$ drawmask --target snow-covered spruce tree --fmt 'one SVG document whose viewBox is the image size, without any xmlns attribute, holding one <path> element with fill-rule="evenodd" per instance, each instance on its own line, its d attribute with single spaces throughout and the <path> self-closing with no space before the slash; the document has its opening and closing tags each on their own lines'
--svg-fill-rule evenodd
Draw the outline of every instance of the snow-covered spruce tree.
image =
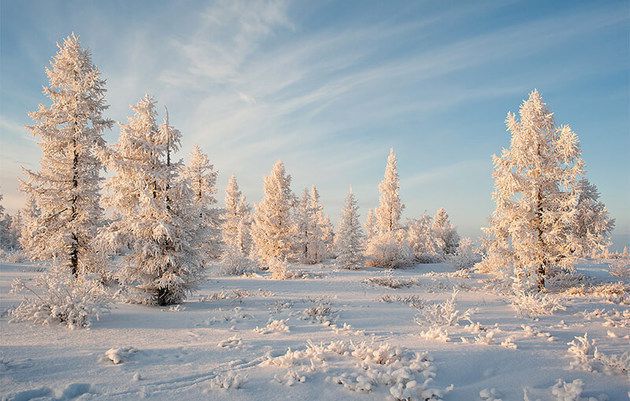
<svg viewBox="0 0 630 401">
<path fill-rule="evenodd" d="M 223 248 L 221 259 L 221 270 L 223 274 L 230 275 L 240 275 L 253 266 L 252 262 L 248 257 L 251 250 L 251 237 L 250 233 L 251 223 L 251 209 L 245 197 L 240 190 L 235 176 L 231 175 L 226 188 L 225 205 L 222 228 Z"/>
<path fill-rule="evenodd" d="M 190 188 L 193 194 L 194 208 L 196 208 L 199 222 L 199 226 L 196 231 L 195 238 L 195 242 L 201 257 L 205 265 L 210 260 L 219 258 L 221 253 L 220 223 L 220 212 L 216 206 L 217 201 L 215 197 L 217 173 L 209 160 L 208 156 L 201 151 L 200 147 L 196 145 L 192 150 L 188 164 L 184 167 L 182 176 L 189 181 Z"/>
<path fill-rule="evenodd" d="M 40 171 L 25 169 L 26 177 L 20 186 L 36 203 L 39 213 L 31 223 L 36 227 L 31 233 L 37 237 L 28 242 L 28 251 L 36 259 L 55 259 L 56 265 L 76 276 L 80 273 L 97 269 L 95 254 L 92 244 L 102 217 L 102 210 L 99 204 L 101 162 L 96 156 L 96 151 L 104 146 L 103 131 L 111 127 L 113 122 L 103 117 L 103 113 L 108 107 L 105 103 L 105 80 L 101 78 L 98 68 L 92 63 L 89 51 L 81 48 L 78 37 L 73 34 L 64 40 L 46 72 L 51 84 L 42 90 L 51 100 L 51 106 L 40 105 L 37 111 L 29 113 L 35 124 L 28 127 L 34 136 L 38 138 L 42 153 Z"/>
<path fill-rule="evenodd" d="M 293 244 L 294 248 L 294 252 L 298 257 L 299 261 L 303 263 L 310 263 L 309 253 L 309 248 L 317 244 L 312 242 L 315 240 L 313 230 L 315 227 L 314 211 L 311 207 L 309 191 L 305 187 L 295 210 L 295 218 L 296 229 L 295 238 Z"/>
<path fill-rule="evenodd" d="M 276 260 L 284 260 L 292 256 L 292 240 L 295 235 L 295 228 L 292 216 L 292 211 L 297 201 L 290 188 L 291 176 L 287 174 L 283 163 L 279 161 L 274 164 L 271 174 L 264 179 L 264 193 L 262 201 L 256 205 L 251 229 L 251 233 L 256 255 L 263 267 Z"/>
<path fill-rule="evenodd" d="M 434 236 L 434 232 L 432 228 L 432 218 L 425 214 L 419 218 L 410 220 L 407 225 L 407 241 L 410 247 L 416 261 L 422 263 L 432 263 L 444 260 L 443 246 L 444 242 Z"/>
<path fill-rule="evenodd" d="M 336 250 L 337 256 L 335 264 L 339 267 L 346 269 L 359 269 L 363 267 L 364 259 L 363 252 L 364 234 L 359 219 L 358 207 L 357 202 L 351 189 L 350 190 L 345 201 L 344 207 L 336 236 Z"/>
<path fill-rule="evenodd" d="M 251 208 L 248 203 L 246 198 L 242 193 L 239 188 L 236 177 L 232 175 L 229 180 L 226 188 L 225 205 L 225 209 L 223 217 L 222 234 L 223 242 L 226 247 L 231 246 L 239 250 L 244 255 L 249 254 L 251 243 L 250 229 L 251 221 L 250 215 L 251 213 Z"/>
<path fill-rule="evenodd" d="M 103 234 L 106 243 L 111 251 L 121 251 L 119 278 L 135 291 L 133 300 L 145 304 L 167 305 L 180 302 L 203 280 L 203 268 L 194 237 L 199 226 L 199 210 L 194 204 L 194 196 L 188 180 L 179 178 L 177 174 L 181 169 L 182 161 L 173 162 L 173 153 L 178 150 L 181 134 L 166 122 L 159 128 L 156 123 L 155 101 L 147 95 L 137 104 L 131 107 L 134 114 L 122 125 L 119 141 L 108 154 L 108 163 L 115 174 L 105 183 L 108 191 L 104 200 L 114 211 L 114 218 Z"/>
<path fill-rule="evenodd" d="M 374 213 L 376 222 L 375 232 L 369 240 L 366 247 L 367 265 L 391 268 L 401 267 L 408 264 L 411 258 L 411 252 L 405 238 L 405 233 L 399 223 L 404 206 L 399 197 L 399 180 L 396 156 L 391 148 L 387 161 L 384 178 L 379 185 L 380 197 L 380 202 Z"/>
<path fill-rule="evenodd" d="M 310 242 L 309 253 L 309 257 L 310 263 L 319 263 L 333 254 L 334 238 L 334 232 L 330 220 L 323 210 L 320 200 L 320 195 L 315 185 L 312 185 L 310 193 L 309 206 L 312 212 L 312 238 Z"/>
<path fill-rule="evenodd" d="M 579 194 L 577 209 L 577 214 L 575 232 L 576 238 L 574 251 L 576 256 L 583 257 L 588 257 L 593 251 L 602 252 L 611 245 L 610 234 L 614 228 L 615 222 L 609 215 L 606 207 L 599 199 L 600 195 L 596 186 L 590 183 L 586 178 L 582 178 L 578 184 L 577 190 Z"/>
<path fill-rule="evenodd" d="M 16 229 L 16 218 L 6 213 L 4 208 L 1 202 L 3 198 L 3 194 L 0 194 L 0 251 L 9 252 L 15 251 L 19 246 L 19 239 L 18 232 Z"/>
<path fill-rule="evenodd" d="M 546 276 L 555 272 L 558 268 L 571 266 L 574 259 L 575 231 L 579 193 L 577 185 L 583 168 L 577 135 L 567 126 L 556 127 L 553 118 L 538 91 L 533 91 L 519 109 L 520 121 L 510 112 L 507 117 L 507 127 L 512 136 L 510 149 L 504 149 L 500 156 L 493 156 L 495 189 L 493 193 L 496 208 L 490 219 L 490 226 L 484 229 L 486 236 L 484 247 L 486 256 L 479 266 L 483 271 L 498 271 L 506 267 L 513 268 L 515 281 L 522 290 L 534 285 L 540 290 L 544 289 Z"/>
<path fill-rule="evenodd" d="M 432 222 L 432 228 L 433 236 L 440 244 L 443 255 L 454 255 L 459 244 L 459 236 L 455 228 L 451 223 L 448 214 L 444 208 L 438 208 Z"/>
<path fill-rule="evenodd" d="M 28 196 L 27 202 L 25 206 L 21 211 L 21 223 L 19 237 L 20 247 L 24 252 L 25 256 L 32 260 L 42 260 L 41 256 L 38 252 L 34 252 L 31 250 L 37 250 L 37 246 L 32 242 L 36 242 L 38 237 L 37 233 L 38 227 L 37 223 L 40 212 L 32 196 Z"/>
<path fill-rule="evenodd" d="M 404 205 L 401 201 L 399 193 L 400 188 L 399 177 L 397 169 L 397 160 L 393 149 L 390 150 L 387 161 L 384 177 L 379 185 L 380 197 L 379 205 L 375 211 L 377 226 L 377 230 L 381 233 L 388 233 L 396 231 L 400 228 L 400 219 Z"/>
<path fill-rule="evenodd" d="M 367 212 L 366 219 L 364 227 L 366 235 L 366 241 L 369 242 L 377 233 L 378 232 L 376 222 L 376 218 L 373 209 L 369 209 Z"/>
</svg>

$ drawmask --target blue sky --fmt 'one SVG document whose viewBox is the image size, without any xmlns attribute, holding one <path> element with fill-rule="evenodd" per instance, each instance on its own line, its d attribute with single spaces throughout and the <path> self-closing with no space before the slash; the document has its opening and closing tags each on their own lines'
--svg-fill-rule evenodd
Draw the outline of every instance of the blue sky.
<svg viewBox="0 0 630 401">
<path fill-rule="evenodd" d="M 249 201 L 258 202 L 262 191 L 262 179 L 277 158 L 283 160 L 294 179 L 293 188 L 297 194 L 304 186 L 318 185 L 326 210 L 336 219 L 350 184 L 360 202 L 362 215 L 379 200 L 377 189 L 390 146 L 397 150 L 406 218 L 444 206 L 463 234 L 476 237 L 492 209 L 491 155 L 510 143 L 504 122 L 507 111 L 514 111 L 533 88 L 539 89 L 559 123 L 569 123 L 580 137 L 590 180 L 596 184 L 617 224 L 615 239 L 617 248 L 630 240 L 630 179 L 628 164 L 630 149 L 630 117 L 629 52 L 630 1 L 591 2 L 561 1 L 426 1 L 278 1 L 266 2 L 244 1 L 1 1 L 0 113 L 0 192 L 5 194 L 4 205 L 13 212 L 24 202 L 16 187 L 20 165 L 37 167 L 40 150 L 23 127 L 30 122 L 27 113 L 48 100 L 40 92 L 46 81 L 44 68 L 56 51 L 56 42 L 75 31 L 108 81 L 109 118 L 125 122 L 131 105 L 148 92 L 169 108 L 171 122 L 184 133 L 183 158 L 197 142 L 209 155 L 219 172 L 219 199 L 230 174 L 235 173 Z M 116 142 L 118 127 L 106 134 L 107 141 Z"/>
</svg>

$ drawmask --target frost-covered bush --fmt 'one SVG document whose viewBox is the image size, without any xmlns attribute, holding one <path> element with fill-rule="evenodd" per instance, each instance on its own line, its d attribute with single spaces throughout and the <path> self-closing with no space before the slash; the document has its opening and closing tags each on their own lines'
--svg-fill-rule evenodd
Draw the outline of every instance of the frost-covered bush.
<svg viewBox="0 0 630 401">
<path fill-rule="evenodd" d="M 551 315 L 557 311 L 566 309 L 560 302 L 557 297 L 537 292 L 529 293 L 523 291 L 519 291 L 509 298 L 513 308 L 519 316 L 533 318 L 541 316 L 547 316 Z"/>
<path fill-rule="evenodd" d="M 456 300 L 457 292 L 453 292 L 452 297 L 443 302 L 431 304 L 424 306 L 416 317 L 415 320 L 418 325 L 425 326 L 458 326 L 460 321 L 468 321 L 472 323 L 470 317 L 471 309 L 468 309 L 462 312 L 456 308 Z"/>
<path fill-rule="evenodd" d="M 615 283 L 608 283 L 594 286 L 589 289 L 589 294 L 595 297 L 602 298 L 609 302 L 622 305 L 630 305 L 630 286 L 621 282 Z"/>
<path fill-rule="evenodd" d="M 405 239 L 401 238 L 392 231 L 387 233 L 379 234 L 372 237 L 368 242 L 366 249 L 366 264 L 371 267 L 398 268 L 408 266 L 413 261 L 412 253 Z"/>
<path fill-rule="evenodd" d="M 475 264 L 479 262 L 481 258 L 474 248 L 473 242 L 470 238 L 466 237 L 461 240 L 453 255 L 451 255 L 448 259 L 453 266 L 459 269 L 465 269 L 472 268 Z"/>
<path fill-rule="evenodd" d="M 80 276 L 76 278 L 68 273 L 53 268 L 47 273 L 41 275 L 36 278 L 33 286 L 19 279 L 13 281 L 11 291 L 15 293 L 27 293 L 26 297 L 22 301 L 11 313 L 11 322 L 20 322 L 27 321 L 36 324 L 43 324 L 60 323 L 72 329 L 89 327 L 94 319 L 98 320 L 102 314 L 108 312 L 111 301 L 107 292 L 98 281 L 94 280 L 87 276 Z"/>
<path fill-rule="evenodd" d="M 265 327 L 261 328 L 257 326 L 253 331 L 260 334 L 283 333 L 281 332 L 287 333 L 289 332 L 289 328 L 287 324 L 288 319 L 282 320 L 272 320 L 270 319 Z"/>
<path fill-rule="evenodd" d="M 435 236 L 432 227 L 432 220 L 430 216 L 424 215 L 417 219 L 410 220 L 407 225 L 407 241 L 416 261 L 422 263 L 433 263 L 443 261 L 444 257 L 443 253 L 444 245 L 443 241 Z"/>
<path fill-rule="evenodd" d="M 576 336 L 574 340 L 568 343 L 569 347 L 567 353 L 572 359 L 570 366 L 571 369 L 593 372 L 600 372 L 612 375 L 616 374 L 627 377 L 630 373 L 630 352 L 625 352 L 618 355 L 613 354 L 609 355 L 600 352 L 595 345 L 595 341 L 588 339 L 587 333 L 582 337 Z"/>
<path fill-rule="evenodd" d="M 304 310 L 301 317 L 305 320 L 309 320 L 313 323 L 320 323 L 331 322 L 336 318 L 335 313 L 329 304 L 321 302 L 315 305 Z"/>
<path fill-rule="evenodd" d="M 630 278 L 630 259 L 626 257 L 618 259 L 615 260 L 611 260 L 610 265 L 610 274 L 616 277 L 623 278 Z"/>
<path fill-rule="evenodd" d="M 314 344 L 309 342 L 306 349 L 294 351 L 290 349 L 283 355 L 275 357 L 269 356 L 260 365 L 287 369 L 286 375 L 276 375 L 276 380 L 286 384 L 306 381 L 309 375 L 323 368 L 331 374 L 326 378 L 327 382 L 341 385 L 349 391 L 361 393 L 374 393 L 383 387 L 388 394 L 387 401 L 418 401 L 439 400 L 452 389 L 452 385 L 444 390 L 430 386 L 436 374 L 431 357 L 426 354 L 417 353 L 385 343 L 333 341 L 327 344 Z"/>
<path fill-rule="evenodd" d="M 286 261 L 279 259 L 275 258 L 269 260 L 268 265 L 268 269 L 271 274 L 271 278 L 274 279 L 284 280 L 285 279 L 291 278 L 288 268 L 288 264 Z"/>
<path fill-rule="evenodd" d="M 551 388 L 551 394 L 555 397 L 555 401 L 605 401 L 609 398 L 605 395 L 598 397 L 582 397 L 582 393 L 584 385 L 583 381 L 579 379 L 574 380 L 568 383 L 561 379 L 558 379 L 557 383 Z"/>
<path fill-rule="evenodd" d="M 232 275 L 236 276 L 241 275 L 253 269 L 253 261 L 244 255 L 240 249 L 229 246 L 224 250 L 220 260 L 219 271 L 222 275 Z"/>
</svg>

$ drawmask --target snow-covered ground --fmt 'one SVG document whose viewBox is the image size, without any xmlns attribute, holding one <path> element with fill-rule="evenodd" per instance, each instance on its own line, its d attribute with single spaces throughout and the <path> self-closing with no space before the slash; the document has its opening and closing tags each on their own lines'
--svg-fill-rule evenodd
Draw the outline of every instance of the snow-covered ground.
<svg viewBox="0 0 630 401">
<path fill-rule="evenodd" d="M 301 266 L 308 278 L 273 281 L 264 273 L 250 277 L 211 277 L 201 290 L 179 307 L 161 308 L 119 303 L 89 330 L 69 330 L 62 326 L 36 326 L 26 323 L 9 323 L 7 310 L 19 302 L 17 296 L 9 293 L 10 284 L 16 276 L 28 280 L 38 274 L 32 265 L 2 264 L 0 278 L 1 335 L 0 392 L 3 398 L 18 400 L 43 399 L 66 399 L 247 400 L 383 400 L 392 394 L 404 399 L 404 389 L 425 388 L 425 397 L 448 400 L 524 400 L 524 387 L 530 400 L 578 400 L 570 393 L 580 385 L 554 387 L 560 378 L 568 384 L 579 378 L 583 383 L 582 399 L 628 400 L 629 382 L 627 372 L 607 373 L 595 364 L 593 373 L 572 367 L 567 343 L 587 333 L 603 355 L 619 355 L 629 349 L 630 308 L 592 295 L 565 295 L 561 302 L 567 309 L 538 319 L 517 317 L 508 300 L 498 294 L 484 276 L 455 274 L 448 264 L 419 265 L 409 269 L 390 271 L 374 268 L 357 271 L 338 271 L 328 266 Z M 450 299 L 456 289 L 455 305 L 462 318 L 453 326 L 441 326 L 448 334 L 448 343 L 428 328 L 429 311 L 445 312 L 430 305 Z M 578 269 L 602 282 L 620 280 L 607 274 L 607 264 L 583 264 Z M 468 308 L 470 322 L 465 319 Z"/>
</svg>

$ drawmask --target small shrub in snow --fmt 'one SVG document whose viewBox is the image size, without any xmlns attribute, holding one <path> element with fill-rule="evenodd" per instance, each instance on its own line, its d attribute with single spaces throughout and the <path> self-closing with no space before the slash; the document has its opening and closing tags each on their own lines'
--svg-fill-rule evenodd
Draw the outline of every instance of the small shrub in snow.
<svg viewBox="0 0 630 401">
<path fill-rule="evenodd" d="M 422 309 L 427 303 L 423 298 L 418 295 L 401 296 L 395 295 L 391 295 L 387 294 L 381 296 L 376 299 L 381 302 L 391 303 L 396 302 L 404 304 L 415 309 Z"/>
<path fill-rule="evenodd" d="M 275 258 L 268 261 L 268 269 L 273 279 L 279 279 L 281 280 L 289 278 L 288 273 L 288 265 L 285 261 Z"/>
<path fill-rule="evenodd" d="M 395 278 L 389 275 L 382 277 L 369 277 L 363 280 L 362 282 L 367 284 L 376 285 L 387 287 L 394 289 L 407 288 L 417 284 L 419 280 L 413 279 Z"/>
<path fill-rule="evenodd" d="M 570 363 L 570 368 L 578 370 L 593 372 L 593 371 L 600 372 L 612 375 L 616 374 L 624 376 L 628 376 L 630 372 L 630 352 L 625 352 L 619 355 L 607 355 L 600 352 L 595 345 L 594 341 L 588 339 L 588 335 L 586 334 L 582 337 L 576 336 L 575 339 L 567 344 L 570 346 L 566 353 L 573 359 Z"/>
<path fill-rule="evenodd" d="M 245 377 L 231 371 L 224 374 L 217 374 L 214 378 L 210 380 L 210 389 L 217 390 L 240 389 L 245 381 Z"/>
<path fill-rule="evenodd" d="M 518 348 L 516 343 L 514 343 L 514 340 L 512 336 L 508 337 L 503 341 L 500 344 L 502 347 L 510 349 L 516 349 Z"/>
<path fill-rule="evenodd" d="M 426 305 L 415 318 L 416 323 L 420 325 L 437 326 L 454 326 L 458 325 L 460 321 L 468 321 L 472 323 L 470 316 L 471 310 L 469 309 L 462 312 L 456 308 L 456 298 L 457 292 L 453 292 L 452 297 L 443 302 Z"/>
<path fill-rule="evenodd" d="M 630 305 L 630 286 L 627 285 L 621 282 L 615 283 L 608 283 L 595 286 L 591 287 L 589 291 L 590 295 L 606 300 L 608 302 L 623 305 Z"/>
<path fill-rule="evenodd" d="M 539 292 L 530 293 L 522 291 L 517 291 L 510 299 L 511 305 L 520 317 L 524 317 L 535 318 L 541 316 L 546 316 L 551 315 L 557 311 L 566 309 L 560 302 L 558 298 L 547 294 L 543 294 Z"/>
<path fill-rule="evenodd" d="M 89 327 L 94 319 L 98 320 L 102 314 L 108 312 L 111 300 L 106 291 L 99 282 L 87 276 L 81 276 L 77 278 L 53 268 L 51 271 L 36 278 L 35 285 L 31 286 L 18 279 L 13 282 L 11 291 L 15 293 L 29 293 L 11 313 L 11 322 L 20 322 L 27 321 L 36 324 L 62 323 L 72 329 Z"/>
<path fill-rule="evenodd" d="M 130 347 L 122 347 L 118 348 L 111 348 L 105 352 L 104 359 L 110 361 L 114 364 L 119 364 L 129 359 L 131 355 L 137 352 L 137 349 Z"/>
<path fill-rule="evenodd" d="M 335 319 L 334 312 L 330 306 L 326 303 L 319 303 L 315 305 L 306 309 L 302 313 L 303 319 L 311 321 L 313 323 L 321 323 L 330 322 Z"/>
<path fill-rule="evenodd" d="M 251 296 L 251 295 L 247 290 L 233 289 L 231 290 L 221 290 L 223 291 L 213 293 L 206 297 L 201 298 L 201 302 L 221 300 L 237 300 Z"/>
<path fill-rule="evenodd" d="M 228 246 L 222 254 L 219 267 L 219 271 L 222 275 L 231 276 L 239 276 L 253 269 L 254 264 L 253 261 L 245 256 L 240 249 Z"/>
<path fill-rule="evenodd" d="M 626 258 L 619 258 L 621 259 L 612 260 L 610 264 L 610 274 L 616 277 L 623 278 L 630 278 L 630 259 Z"/>
<path fill-rule="evenodd" d="M 366 264 L 371 267 L 398 268 L 410 265 L 414 257 L 405 239 L 399 237 L 393 232 L 384 233 L 376 235 L 369 240 L 365 251 L 367 259 Z"/>
<path fill-rule="evenodd" d="M 473 245 L 473 241 L 469 238 L 463 238 L 459 243 L 459 245 L 453 255 L 449 256 L 448 261 L 455 267 L 459 269 L 465 269 L 472 268 L 476 263 L 480 262 L 481 258 L 479 254 L 475 250 Z"/>
<path fill-rule="evenodd" d="M 287 333 L 289 332 L 289 328 L 286 323 L 289 320 L 287 319 L 283 320 L 270 320 L 265 327 L 260 328 L 257 326 L 253 331 L 260 334 L 267 334 L 284 332 Z"/>
</svg>

